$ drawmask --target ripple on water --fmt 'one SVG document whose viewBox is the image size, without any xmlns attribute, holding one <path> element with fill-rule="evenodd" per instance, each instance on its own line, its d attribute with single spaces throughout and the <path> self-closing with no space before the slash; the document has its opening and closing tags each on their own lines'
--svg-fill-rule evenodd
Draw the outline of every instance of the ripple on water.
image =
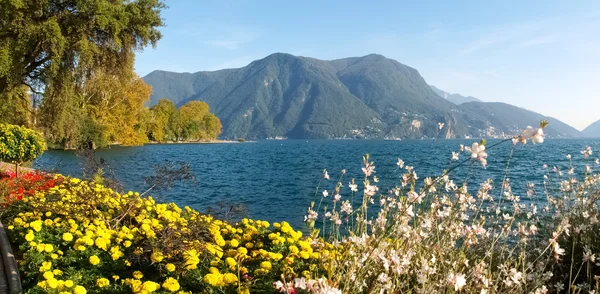
<svg viewBox="0 0 600 294">
<path fill-rule="evenodd" d="M 420 178 L 437 175 L 449 167 L 450 152 L 458 150 L 459 144 L 471 144 L 466 140 L 415 140 L 393 141 L 361 140 L 287 140 L 283 141 L 262 141 L 244 144 L 195 144 L 149 145 L 129 148 L 117 147 L 97 151 L 98 156 L 105 158 L 114 170 L 116 176 L 128 190 L 145 191 L 144 177 L 151 174 L 153 165 L 162 163 L 166 160 L 190 162 L 197 181 L 177 184 L 170 190 L 152 192 L 156 199 L 175 202 L 180 205 L 188 205 L 201 211 L 220 201 L 245 204 L 251 217 L 271 221 L 287 220 L 295 226 L 302 227 L 303 215 L 311 201 L 317 201 L 322 189 L 333 189 L 342 169 L 347 169 L 348 173 L 343 181 L 342 197 L 349 197 L 347 184 L 352 176 L 362 180 L 361 169 L 363 155 L 369 153 L 376 166 L 376 174 L 381 180 L 381 192 L 397 184 L 401 174 L 396 165 L 397 158 L 402 158 L 407 164 L 415 167 Z M 516 192 L 523 193 L 527 182 L 541 183 L 544 172 L 541 167 L 545 163 L 565 169 L 570 165 L 565 155 L 570 153 L 578 165 L 584 164 L 579 152 L 587 145 L 600 152 L 600 140 L 586 139 L 548 140 L 542 145 L 516 145 L 510 165 L 509 176 Z M 497 183 L 501 183 L 511 147 L 509 143 L 489 151 L 489 165 L 486 170 L 476 163 L 471 169 L 465 167 L 457 170 L 453 177 L 456 182 L 462 182 L 468 174 L 473 188 L 489 177 Z M 81 176 L 80 163 L 72 151 L 48 151 L 34 162 L 34 167 L 49 170 L 56 170 L 65 175 Z M 316 196 L 315 189 L 321 180 L 323 169 L 327 169 L 332 181 L 323 181 Z"/>
</svg>

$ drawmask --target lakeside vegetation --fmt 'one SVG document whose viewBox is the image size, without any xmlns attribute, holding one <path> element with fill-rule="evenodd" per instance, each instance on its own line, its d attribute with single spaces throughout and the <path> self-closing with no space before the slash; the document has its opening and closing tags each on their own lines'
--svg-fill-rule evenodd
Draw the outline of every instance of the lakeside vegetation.
<svg viewBox="0 0 600 294">
<path fill-rule="evenodd" d="M 396 293 L 405 292 L 428 293 L 594 293 L 600 289 L 600 263 L 597 259 L 600 248 L 600 172 L 600 160 L 594 159 L 591 147 L 584 147 L 580 155 L 584 165 L 575 164 L 571 155 L 566 155 L 571 164 L 565 169 L 543 166 L 546 171 L 542 187 L 529 183 L 525 195 L 514 193 L 509 176 L 510 162 L 519 145 L 544 143 L 543 121 L 538 129 L 528 127 L 524 133 L 489 146 L 485 141 L 458 147 L 445 171 L 440 176 L 420 179 L 415 168 L 399 158 L 396 164 L 401 176 L 396 186 L 387 187 L 380 183 L 375 164 L 368 155 L 363 158 L 363 179 L 345 179 L 346 171 L 342 170 L 337 181 L 325 169 L 316 192 L 317 200 L 310 205 L 305 218 L 308 234 L 293 228 L 285 221 L 274 223 L 248 219 L 227 222 L 172 203 L 158 203 L 146 193 L 119 192 L 104 186 L 100 176 L 90 181 L 30 171 L 18 179 L 14 173 L 5 172 L 0 184 L 4 197 L 0 217 L 7 228 L 18 259 L 26 293 Z M 501 182 L 473 182 L 468 173 L 486 173 L 488 150 L 513 143 L 504 167 L 505 175 Z M 457 169 L 469 169 L 466 178 L 454 178 Z"/>
<path fill-rule="evenodd" d="M 140 145 L 149 141 L 215 140 L 221 132 L 222 127 L 218 118 L 211 114 L 207 104 L 200 102 L 191 102 L 179 107 L 162 103 L 160 107 L 146 108 L 152 92 L 151 87 L 134 73 L 135 52 L 154 44 L 162 37 L 159 28 L 164 25 L 160 13 L 166 6 L 161 0 L 127 1 L 90 0 L 82 1 L 26 0 L 22 1 L 3 1 L 0 5 L 0 89 L 0 122 L 25 126 L 41 131 L 50 147 L 71 149 L 104 147 L 117 142 L 123 145 Z"/>
</svg>

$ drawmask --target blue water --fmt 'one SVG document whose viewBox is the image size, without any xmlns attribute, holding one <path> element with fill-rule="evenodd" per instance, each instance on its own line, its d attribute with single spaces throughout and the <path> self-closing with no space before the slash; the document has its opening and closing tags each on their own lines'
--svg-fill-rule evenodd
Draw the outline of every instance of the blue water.
<svg viewBox="0 0 600 294">
<path fill-rule="evenodd" d="M 342 169 L 347 169 L 341 197 L 350 196 L 347 184 L 353 176 L 361 183 L 362 156 L 369 153 L 375 164 L 381 192 L 398 184 L 400 173 L 396 165 L 397 158 L 403 159 L 407 165 L 414 166 L 420 179 L 441 174 L 450 165 L 451 151 L 457 151 L 460 144 L 471 144 L 473 140 L 415 140 L 393 141 L 365 140 L 284 140 L 280 141 L 263 141 L 238 144 L 200 144 L 148 145 L 140 147 L 116 147 L 96 151 L 98 156 L 106 160 L 126 190 L 143 191 L 148 187 L 143 178 L 152 174 L 152 167 L 167 160 L 190 162 L 196 181 L 180 183 L 169 190 L 154 191 L 150 194 L 162 201 L 171 201 L 203 211 L 219 202 L 246 205 L 249 217 L 271 221 L 287 220 L 297 227 L 301 227 L 304 214 L 311 201 L 317 201 L 323 189 L 332 190 Z M 574 139 L 565 140 L 548 140 L 540 145 L 519 145 L 513 152 L 509 174 L 515 191 L 523 192 L 527 182 L 541 183 L 545 172 L 541 167 L 546 163 L 551 167 L 555 165 L 565 168 L 570 163 L 564 155 L 571 154 L 579 166 L 584 163 L 580 152 L 587 144 L 600 153 L 600 140 Z M 496 187 L 501 183 L 512 143 L 508 142 L 489 151 L 488 168 L 484 169 L 478 163 L 469 168 L 468 163 L 451 176 L 457 183 L 463 181 L 468 174 L 472 188 L 488 178 L 495 179 Z M 64 175 L 81 176 L 81 160 L 71 151 L 46 151 L 33 165 L 39 169 L 57 171 Z M 322 169 L 328 169 L 331 181 L 322 182 L 317 196 L 315 190 L 322 178 Z M 537 194 L 538 199 L 543 199 L 543 194 Z M 489 146 L 498 141 L 489 141 Z M 461 159 L 466 158 L 466 154 L 462 154 Z M 499 195 L 499 188 L 494 192 Z"/>
</svg>

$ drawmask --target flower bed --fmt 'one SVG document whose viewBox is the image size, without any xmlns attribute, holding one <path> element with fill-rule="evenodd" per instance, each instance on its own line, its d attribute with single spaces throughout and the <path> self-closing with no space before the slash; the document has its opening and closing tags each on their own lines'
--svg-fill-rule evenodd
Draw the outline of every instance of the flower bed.
<svg viewBox="0 0 600 294">
<path fill-rule="evenodd" d="M 310 238 L 295 230 L 286 222 L 270 224 L 264 221 L 245 219 L 238 224 L 230 224 L 199 213 L 187 207 L 181 208 L 174 204 L 157 203 L 150 197 L 144 197 L 132 192 L 119 194 L 106 187 L 74 178 L 55 176 L 50 179 L 33 174 L 26 177 L 38 184 L 19 186 L 9 186 L 16 189 L 3 209 L 2 218 L 20 263 L 23 288 L 29 293 L 266 293 L 274 292 L 273 282 L 282 279 L 319 275 L 327 265 L 327 260 L 334 255 L 333 246 Z"/>
</svg>

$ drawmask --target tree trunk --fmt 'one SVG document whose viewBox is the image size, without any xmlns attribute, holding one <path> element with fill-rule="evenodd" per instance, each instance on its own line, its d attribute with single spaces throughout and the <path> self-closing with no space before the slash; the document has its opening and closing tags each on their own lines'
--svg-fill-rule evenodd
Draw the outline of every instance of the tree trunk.
<svg viewBox="0 0 600 294">
<path fill-rule="evenodd" d="M 3 77 L 1 78 L 0 79 L 0 98 L 2 98 L 5 91 L 7 90 L 8 86 L 8 82 L 7 77 Z"/>
<path fill-rule="evenodd" d="M 19 164 L 17 163 L 15 163 L 15 172 L 17 180 L 19 176 L 18 170 Z"/>
</svg>

